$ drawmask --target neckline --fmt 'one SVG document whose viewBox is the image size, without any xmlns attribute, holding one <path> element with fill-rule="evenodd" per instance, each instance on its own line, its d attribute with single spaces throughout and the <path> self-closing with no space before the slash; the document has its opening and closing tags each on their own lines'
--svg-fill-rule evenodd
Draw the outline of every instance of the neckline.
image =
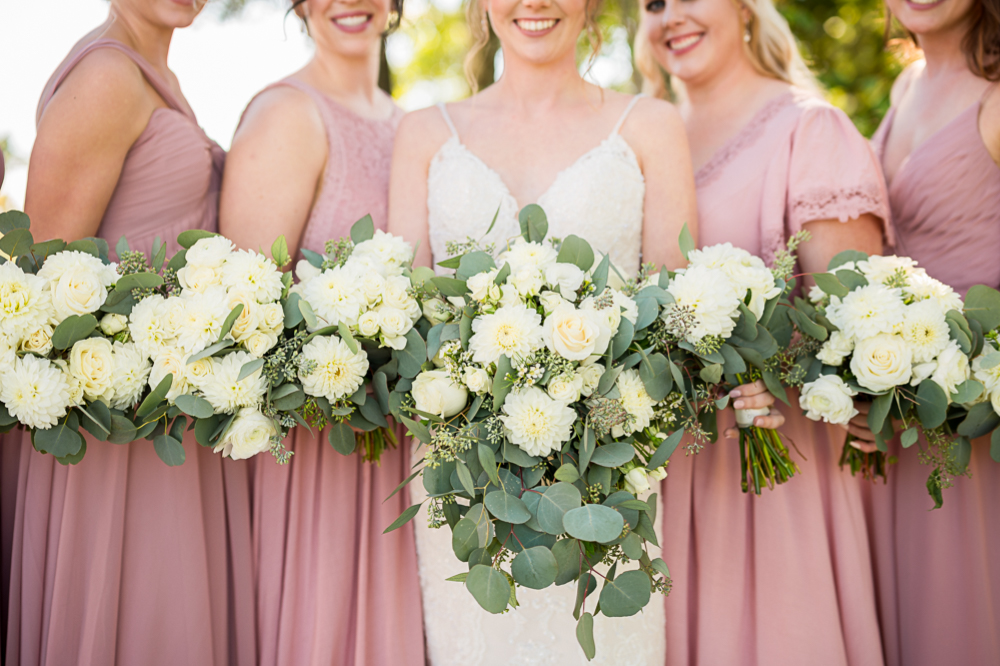
<svg viewBox="0 0 1000 666">
<path fill-rule="evenodd" d="M 297 78 L 293 74 L 283 79 L 287 82 L 305 87 L 312 91 L 322 99 L 335 107 L 342 112 L 360 121 L 373 124 L 390 124 L 396 119 L 400 112 L 399 108 L 390 98 L 393 108 L 392 113 L 386 118 L 382 119 L 365 117 L 359 114 L 321 90 Z"/>
<path fill-rule="evenodd" d="M 907 154 L 897 169 L 891 180 L 886 179 L 891 190 L 899 178 L 905 171 L 916 155 L 927 146 L 934 143 L 944 132 L 948 130 L 971 111 L 975 109 L 977 119 L 982 103 L 982 98 L 970 105 L 925 139 Z M 882 139 L 879 151 L 882 163 L 884 164 L 886 147 L 893 128 L 897 107 L 892 107 L 887 115 L 887 129 Z M 979 133 L 977 122 L 976 133 L 979 145 L 985 150 L 986 148 Z M 993 162 L 991 156 L 989 161 Z"/>
<path fill-rule="evenodd" d="M 790 90 L 776 96 L 765 103 L 751 118 L 744 126 L 718 148 L 707 162 L 702 165 L 695 173 L 696 184 L 701 185 L 708 181 L 737 155 L 751 143 L 755 133 L 759 128 L 769 122 L 776 112 L 793 100 L 795 96 L 795 90 Z"/>
<path fill-rule="evenodd" d="M 569 165 L 558 172 L 549 186 L 539 195 L 535 204 L 540 205 L 566 175 L 586 161 L 588 158 L 606 148 L 608 144 L 617 138 L 621 143 L 633 161 L 637 164 L 637 159 L 632 148 L 618 132 L 614 132 L 596 146 L 581 155 Z M 469 149 L 455 133 L 441 147 L 435 156 L 435 160 L 449 144 L 453 144 L 492 176 L 502 190 L 503 196 L 513 202 L 518 210 L 523 208 L 506 183 L 500 173 L 491 167 L 481 158 Z"/>
</svg>

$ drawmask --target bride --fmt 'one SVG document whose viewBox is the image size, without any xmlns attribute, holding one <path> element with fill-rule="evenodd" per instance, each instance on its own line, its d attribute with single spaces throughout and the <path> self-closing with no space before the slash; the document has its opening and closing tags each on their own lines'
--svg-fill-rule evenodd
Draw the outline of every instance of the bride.
<svg viewBox="0 0 1000 666">
<path fill-rule="evenodd" d="M 684 223 L 696 234 L 697 217 L 692 169 L 683 125 L 677 111 L 668 103 L 602 89 L 583 80 L 576 65 L 577 42 L 585 29 L 595 35 L 598 0 L 471 0 L 468 16 L 478 49 L 487 42 L 491 24 L 503 48 L 504 71 L 497 83 L 466 101 L 412 113 L 402 120 L 396 139 L 390 185 L 389 230 L 418 245 L 416 264 L 431 265 L 448 257 L 444 244 L 470 237 L 502 247 L 519 234 L 518 209 L 536 202 L 547 212 L 550 237 L 583 236 L 624 272 L 635 276 L 642 261 L 677 269 L 684 261 L 676 242 Z M 444 580 L 465 568 L 453 555 L 449 530 L 427 528 L 426 509 L 415 519 L 428 655 L 433 666 L 488 664 L 587 664 L 575 637 L 575 585 L 536 590 L 518 588 L 519 608 L 502 615 L 489 615 L 462 585 Z M 664 605 L 654 599 L 637 618 L 599 618 L 594 622 L 598 664 L 663 664 L 665 657 Z M 425 499 L 421 485 L 410 484 L 415 502 Z M 485 234 L 499 206 L 499 214 L 491 233 Z"/>
</svg>

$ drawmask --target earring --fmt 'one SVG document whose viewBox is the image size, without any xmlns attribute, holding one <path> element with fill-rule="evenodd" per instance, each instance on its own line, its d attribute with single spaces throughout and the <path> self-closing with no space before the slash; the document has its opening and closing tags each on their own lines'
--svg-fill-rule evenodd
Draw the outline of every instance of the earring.
<svg viewBox="0 0 1000 666">
<path fill-rule="evenodd" d="M 743 37 L 743 41 L 748 44 L 751 42 L 752 38 L 751 28 L 749 23 L 747 23 Z"/>
</svg>

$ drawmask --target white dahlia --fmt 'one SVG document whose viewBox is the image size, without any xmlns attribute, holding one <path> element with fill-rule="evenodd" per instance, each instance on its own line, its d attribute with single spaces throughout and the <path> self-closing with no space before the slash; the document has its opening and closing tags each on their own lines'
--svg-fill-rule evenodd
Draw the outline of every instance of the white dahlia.
<svg viewBox="0 0 1000 666">
<path fill-rule="evenodd" d="M 517 272 L 526 267 L 543 271 L 551 264 L 556 262 L 557 254 L 556 250 L 548 244 L 529 242 L 519 237 L 508 251 L 500 255 L 496 264 L 502 267 L 505 262 L 510 264 L 512 274 Z"/>
<path fill-rule="evenodd" d="M 66 414 L 70 401 L 70 389 L 65 375 L 60 368 L 47 360 L 29 355 L 15 361 L 13 368 L 0 376 L 0 398 L 11 415 L 30 428 L 41 429 L 51 428 Z"/>
<path fill-rule="evenodd" d="M 576 412 L 564 403 L 551 398 L 542 390 L 536 387 L 531 387 L 524 390 L 508 394 L 502 408 L 503 414 L 501 418 L 508 439 L 531 456 L 546 456 L 557 449 L 572 436 L 572 425 L 577 417 Z"/>
<path fill-rule="evenodd" d="M 473 333 L 468 346 L 473 355 L 473 362 L 484 365 L 496 362 L 503 354 L 513 361 L 524 358 L 542 346 L 544 341 L 541 317 L 536 311 L 520 303 L 499 308 L 495 313 L 483 315 L 473 320 L 472 327 Z"/>
<path fill-rule="evenodd" d="M 900 333 L 913 350 L 913 363 L 922 363 L 934 360 L 944 349 L 948 345 L 950 338 L 950 332 L 944 313 L 936 301 L 924 300 L 912 304 L 906 307 L 902 327 Z"/>
<path fill-rule="evenodd" d="M 222 331 L 222 327 L 231 310 L 228 306 L 226 291 L 219 287 L 214 287 L 202 293 L 196 293 L 183 299 L 184 307 L 177 332 L 177 344 L 189 354 L 198 353 L 217 341 Z"/>
<path fill-rule="evenodd" d="M 45 325 L 55 315 L 45 280 L 23 271 L 13 263 L 7 262 L 0 266 L 0 335 L 19 340 Z"/>
<path fill-rule="evenodd" d="M 142 354 L 149 357 L 154 357 L 174 340 L 175 333 L 167 321 L 169 308 L 165 299 L 158 295 L 153 295 L 142 300 L 134 306 L 129 316 L 129 334 Z M 177 304 L 182 303 L 178 297 L 169 299 Z"/>
<path fill-rule="evenodd" d="M 904 306 L 899 289 L 886 287 L 880 284 L 870 284 L 852 291 L 839 303 L 832 303 L 827 310 L 827 316 L 831 322 L 847 335 L 857 341 L 883 333 L 893 333 L 902 322 L 904 315 Z"/>
<path fill-rule="evenodd" d="M 171 385 L 166 396 L 168 402 L 173 403 L 177 396 L 188 393 L 190 388 L 186 363 L 188 356 L 182 349 L 174 346 L 168 346 L 161 349 L 153 358 L 153 363 L 149 375 L 148 382 L 151 389 L 156 387 L 168 374 L 172 376 Z"/>
<path fill-rule="evenodd" d="M 638 432 L 649 426 L 654 413 L 654 402 L 647 392 L 638 372 L 632 368 L 621 373 L 616 382 L 621 396 L 620 399 L 622 406 L 628 415 L 627 423 L 623 426 L 614 426 L 612 434 L 616 437 Z"/>
<path fill-rule="evenodd" d="M 229 255 L 222 267 L 222 284 L 228 289 L 239 289 L 247 291 L 261 303 L 272 302 L 279 299 L 283 290 L 280 271 L 272 261 L 260 253 L 249 251 L 241 250 Z"/>
<path fill-rule="evenodd" d="M 309 395 L 325 397 L 332 402 L 351 395 L 362 385 L 369 366 L 366 351 L 360 348 L 357 354 L 353 353 L 344 340 L 334 336 L 318 336 L 302 347 L 303 360 L 315 362 L 315 367 L 306 375 L 300 370 L 299 377 L 302 382 L 304 392 Z"/>
<path fill-rule="evenodd" d="M 723 271 L 702 266 L 693 266 L 675 276 L 666 290 L 675 298 L 675 303 L 665 306 L 662 317 L 669 318 L 677 308 L 687 309 L 691 312 L 693 321 L 685 336 L 689 342 L 696 343 L 706 336 L 712 335 L 727 338 L 732 332 L 736 324 L 734 317 L 738 315 L 740 298 L 737 288 Z"/>
<path fill-rule="evenodd" d="M 235 250 L 234 244 L 225 237 L 218 235 L 200 239 L 186 251 L 185 258 L 188 266 L 201 266 L 209 268 L 221 268 L 227 259 Z"/>
<path fill-rule="evenodd" d="M 246 352 L 234 352 L 223 357 L 212 359 L 213 368 L 211 374 L 202 381 L 200 391 L 217 412 L 232 414 L 242 407 L 257 407 L 263 398 L 267 388 L 267 383 L 260 369 L 241 380 L 237 380 L 245 364 L 256 359 Z"/>
<path fill-rule="evenodd" d="M 961 296 L 948 285 L 933 278 L 920 270 L 909 277 L 907 286 L 904 288 L 904 292 L 910 295 L 917 301 L 928 300 L 937 302 L 942 311 L 946 313 L 951 310 L 963 311 L 963 302 Z"/>
<path fill-rule="evenodd" d="M 308 281 L 303 289 L 303 296 L 312 308 L 316 315 L 329 325 L 337 325 L 342 321 L 351 326 L 356 325 L 364 306 L 364 299 L 358 288 L 362 275 L 346 266 L 330 269 Z"/>
<path fill-rule="evenodd" d="M 135 344 L 116 341 L 113 346 L 114 366 L 113 376 L 114 394 L 110 406 L 115 409 L 126 410 L 133 406 L 141 396 L 146 385 L 152 366 L 148 358 L 141 354 Z"/>
<path fill-rule="evenodd" d="M 379 273 L 383 276 L 401 275 L 404 266 L 412 259 L 413 253 L 412 246 L 402 238 L 377 229 L 373 237 L 356 245 L 351 253 L 351 259 L 363 260 L 368 264 L 379 269 Z"/>
<path fill-rule="evenodd" d="M 923 273 L 922 269 L 917 269 L 917 262 L 908 257 L 901 257 L 893 255 L 883 256 L 875 255 L 857 263 L 857 269 L 871 283 L 883 283 L 891 278 L 899 271 L 904 275 L 908 277 L 916 273 Z"/>
</svg>

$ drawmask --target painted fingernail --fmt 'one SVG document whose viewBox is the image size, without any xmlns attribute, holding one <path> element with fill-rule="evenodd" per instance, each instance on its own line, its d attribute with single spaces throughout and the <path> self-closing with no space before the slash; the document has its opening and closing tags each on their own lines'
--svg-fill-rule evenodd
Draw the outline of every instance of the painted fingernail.
<svg viewBox="0 0 1000 666">
<path fill-rule="evenodd" d="M 736 389 L 735 389 L 731 391 L 729 395 L 731 399 L 734 399 L 739 397 L 742 395 L 740 391 Z"/>
<path fill-rule="evenodd" d="M 734 408 L 737 409 L 742 409 L 746 403 L 742 400 L 736 400 L 734 404 Z"/>
</svg>

